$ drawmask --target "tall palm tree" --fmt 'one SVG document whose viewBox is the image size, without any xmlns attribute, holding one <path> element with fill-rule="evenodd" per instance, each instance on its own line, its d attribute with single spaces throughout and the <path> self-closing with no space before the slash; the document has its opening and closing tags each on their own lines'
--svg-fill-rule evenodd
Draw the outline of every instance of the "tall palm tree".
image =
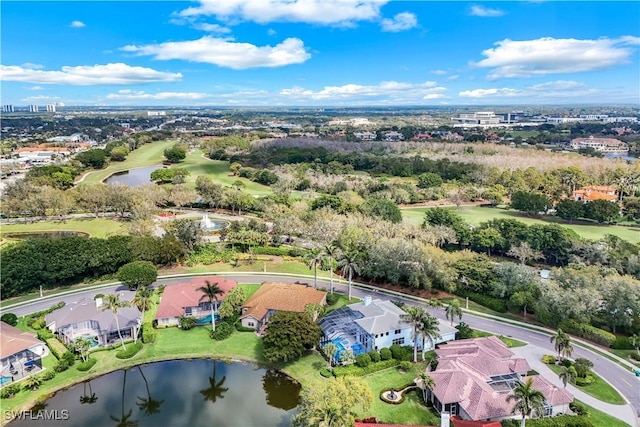
<svg viewBox="0 0 640 427">
<path fill-rule="evenodd" d="M 152 296 L 154 290 L 146 287 L 139 287 L 137 290 L 135 295 L 131 302 L 131 305 L 137 307 L 143 314 L 151 308 L 153 304 Z"/>
<path fill-rule="evenodd" d="M 558 354 L 558 358 L 564 357 L 565 355 L 570 356 L 573 352 L 573 348 L 571 345 L 571 337 L 561 329 L 558 329 L 556 335 L 550 337 L 550 342 L 554 344 L 554 348 Z"/>
<path fill-rule="evenodd" d="M 217 362 L 213 361 L 213 375 L 209 379 L 210 387 L 199 391 L 203 396 L 205 401 L 209 401 L 215 403 L 219 399 L 224 398 L 224 394 L 230 389 L 223 387 L 224 383 L 226 380 L 226 376 L 223 376 L 221 380 L 216 381 L 216 363 Z"/>
<path fill-rule="evenodd" d="M 83 383 L 83 396 L 81 396 L 79 400 L 81 404 L 91 404 L 95 403 L 98 399 L 97 395 L 92 391 L 91 382 L 87 381 Z M 87 394 L 87 383 L 89 387 L 89 394 Z"/>
<path fill-rule="evenodd" d="M 138 401 L 136 404 L 140 409 L 144 411 L 145 415 L 150 415 L 155 414 L 160 412 L 160 407 L 164 400 L 156 400 L 151 397 L 148 382 L 140 366 L 137 367 L 144 381 L 147 393 L 147 398 L 137 396 Z"/>
<path fill-rule="evenodd" d="M 454 318 L 457 317 L 460 321 L 462 316 L 463 312 L 458 299 L 453 299 L 450 304 L 446 307 L 445 312 L 446 318 L 451 320 L 451 326 L 453 326 Z"/>
<path fill-rule="evenodd" d="M 359 274 L 360 270 L 360 265 L 359 267 L 358 262 L 360 255 L 356 250 L 351 250 L 347 252 L 342 254 L 337 266 L 341 267 L 341 272 L 343 276 L 348 276 L 348 299 L 351 300 L 352 296 L 352 282 L 353 274 Z"/>
<path fill-rule="evenodd" d="M 335 355 L 337 354 L 338 350 L 337 346 L 332 342 L 330 341 L 322 347 L 322 350 L 329 360 L 329 368 L 331 367 L 333 362 L 334 362 Z"/>
<path fill-rule="evenodd" d="M 522 415 L 521 423 L 521 427 L 525 427 L 525 418 L 535 412 L 540 413 L 542 412 L 545 399 L 543 393 L 533 388 L 533 379 L 529 378 L 524 384 L 520 383 L 513 389 L 512 393 L 507 396 L 506 401 L 510 403 L 515 400 L 515 404 L 512 413 L 514 414 L 518 413 Z"/>
<path fill-rule="evenodd" d="M 571 383 L 575 382 L 577 376 L 577 372 L 574 366 L 570 366 L 570 367 L 563 366 L 561 371 L 558 375 L 561 380 L 563 382 L 565 389 L 568 382 Z"/>
<path fill-rule="evenodd" d="M 205 286 L 200 287 L 196 290 L 203 293 L 202 297 L 201 297 L 199 301 L 206 300 L 210 303 L 211 307 L 212 331 L 215 331 L 215 321 L 214 302 L 217 303 L 218 301 L 218 296 L 224 294 L 224 292 L 219 286 L 217 282 L 212 284 L 209 280 L 205 280 Z"/>
<path fill-rule="evenodd" d="M 110 415 L 111 419 L 116 422 L 116 427 L 137 427 L 139 421 L 135 420 L 128 419 L 132 416 L 132 408 L 125 414 L 124 408 L 125 394 L 127 371 L 125 368 L 124 372 L 124 376 L 122 392 L 121 403 L 121 417 L 119 418 Z"/>
<path fill-rule="evenodd" d="M 417 361 L 417 351 L 418 343 L 420 335 L 420 331 L 423 319 L 426 317 L 427 313 L 422 307 L 418 306 L 410 306 L 405 308 L 406 315 L 405 313 L 399 317 L 405 322 L 410 324 L 412 328 L 412 332 L 414 355 L 413 360 L 415 364 Z"/>
<path fill-rule="evenodd" d="M 423 399 L 425 404 L 427 404 L 428 397 L 427 396 L 427 391 L 432 390 L 435 385 L 434 379 L 428 375 L 424 370 L 419 375 L 418 380 L 420 384 L 419 385 L 423 392 Z"/>
<path fill-rule="evenodd" d="M 422 361 L 425 362 L 425 356 L 426 350 L 425 341 L 428 339 L 430 343 L 430 347 L 434 346 L 435 339 L 440 338 L 439 323 L 438 319 L 426 311 L 425 314 L 421 321 L 419 332 L 423 339 L 422 346 Z"/>
<path fill-rule="evenodd" d="M 321 255 L 324 259 L 328 258 L 329 263 L 330 279 L 330 293 L 333 294 L 333 265 L 334 259 L 338 256 L 340 251 L 338 247 L 332 243 L 330 243 L 323 248 Z"/>
<path fill-rule="evenodd" d="M 313 250 L 307 255 L 308 265 L 309 268 L 314 270 L 314 288 L 318 289 L 317 288 L 317 269 L 318 265 L 322 263 L 323 258 L 321 253 L 317 250 Z"/>
<path fill-rule="evenodd" d="M 119 310 L 129 305 L 125 302 L 120 300 L 119 296 L 116 294 L 106 294 L 103 299 L 102 311 L 109 310 L 111 311 L 114 317 L 116 324 L 118 335 L 120 339 L 122 346 L 123 350 L 127 350 L 126 349 L 123 338 L 121 334 L 118 317 L 117 315 Z"/>
</svg>

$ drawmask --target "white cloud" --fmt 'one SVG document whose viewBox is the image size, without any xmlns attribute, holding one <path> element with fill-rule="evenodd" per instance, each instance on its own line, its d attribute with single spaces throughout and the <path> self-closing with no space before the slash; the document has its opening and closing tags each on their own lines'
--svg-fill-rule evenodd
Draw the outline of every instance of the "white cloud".
<svg viewBox="0 0 640 427">
<path fill-rule="evenodd" d="M 327 101 L 346 100 L 369 99 L 378 101 L 383 100 L 392 101 L 405 104 L 412 102 L 416 102 L 422 99 L 429 99 L 442 98 L 446 88 L 437 86 L 435 82 L 429 81 L 422 83 L 411 83 L 391 81 L 387 81 L 374 85 L 361 85 L 352 83 L 339 86 L 327 86 L 317 91 L 296 87 L 284 89 L 279 92 L 280 96 L 300 100 Z"/>
<path fill-rule="evenodd" d="M 35 96 L 31 96 L 23 98 L 22 101 L 28 102 L 33 101 L 38 101 L 57 100 L 61 98 L 56 96 L 40 95 L 33 95 Z"/>
<path fill-rule="evenodd" d="M 35 91 L 43 90 L 44 88 L 40 86 L 30 86 L 32 87 L 27 87 L 24 89 Z"/>
<path fill-rule="evenodd" d="M 35 69 L 44 69 L 44 65 L 27 62 L 20 65 L 20 66 L 24 68 Z"/>
<path fill-rule="evenodd" d="M 462 91 L 459 94 L 460 97 L 479 98 L 483 98 L 489 96 L 513 96 L 519 94 L 519 90 L 515 89 L 507 88 L 503 88 L 499 89 L 495 88 L 488 89 L 478 89 Z"/>
<path fill-rule="evenodd" d="M 71 22 L 70 27 L 75 28 L 82 28 L 86 26 L 82 21 L 75 20 Z"/>
<path fill-rule="evenodd" d="M 276 30 L 272 29 L 274 28 L 269 28 L 267 31 L 267 35 L 271 36 L 275 36 L 277 34 Z"/>
<path fill-rule="evenodd" d="M 181 80 L 182 75 L 178 73 L 163 72 L 148 68 L 128 65 L 123 63 L 111 63 L 103 65 L 69 66 L 63 66 L 60 71 L 49 71 L 21 66 L 10 66 L 0 65 L 0 81 L 18 81 L 42 84 L 89 85 L 106 85 L 139 84 L 158 82 L 171 82 Z"/>
<path fill-rule="evenodd" d="M 497 17 L 502 16 L 506 13 L 498 9 L 492 9 L 484 6 L 478 5 L 472 5 L 470 9 L 468 14 L 472 16 L 485 17 Z"/>
<path fill-rule="evenodd" d="M 465 98 L 473 98 L 477 99 L 486 98 L 495 98 L 514 97 L 530 99 L 552 99 L 579 98 L 587 96 L 592 96 L 601 91 L 588 87 L 584 84 L 579 82 L 573 81 L 558 80 L 530 86 L 523 88 L 499 88 L 477 89 L 463 91 L 459 92 L 459 96 Z"/>
<path fill-rule="evenodd" d="M 479 67 L 493 68 L 488 75 L 489 79 L 530 77 L 536 75 L 542 75 L 558 73 L 570 73 L 597 70 L 626 63 L 635 50 L 628 46 L 640 44 L 640 37 L 625 36 L 617 39 L 601 38 L 596 40 L 558 39 L 547 37 L 534 40 L 514 41 L 507 39 L 495 43 L 496 47 L 481 52 L 486 58 L 472 65 Z"/>
<path fill-rule="evenodd" d="M 456 80 L 461 76 L 457 75 L 451 75 L 446 78 L 446 80 L 451 81 Z"/>
<path fill-rule="evenodd" d="M 434 70 L 430 71 L 431 74 L 440 75 L 446 75 L 447 73 L 447 71 L 443 70 Z"/>
<path fill-rule="evenodd" d="M 211 33 L 223 34 L 227 34 L 231 32 L 231 29 L 222 26 L 218 24 L 204 23 L 193 23 L 192 28 L 203 31 Z"/>
<path fill-rule="evenodd" d="M 378 19 L 381 7 L 390 0 L 361 0 L 355 1 L 333 0 L 201 0 L 199 5 L 182 10 L 177 14 L 182 17 L 207 16 L 215 16 L 219 19 L 229 21 L 237 20 L 252 21 L 260 23 L 279 22 L 295 22 L 325 25 L 352 25 L 358 21 L 369 21 Z"/>
<path fill-rule="evenodd" d="M 122 100 L 166 100 L 170 99 L 193 100 L 199 100 L 211 97 L 211 95 L 205 93 L 193 92 L 161 92 L 152 94 L 141 91 L 136 91 L 125 89 L 126 90 L 121 90 L 116 93 L 111 93 L 106 96 L 107 99 Z"/>
<path fill-rule="evenodd" d="M 252 44 L 236 42 L 230 39 L 217 38 L 209 36 L 205 36 L 197 40 L 177 42 L 166 42 L 158 44 L 137 46 L 133 45 L 124 46 L 121 50 L 139 55 L 150 55 L 159 60 L 168 60 L 177 59 L 214 64 L 223 67 L 235 69 L 243 69 L 259 67 L 278 67 L 292 64 L 303 63 L 311 57 L 301 40 L 296 38 L 289 38 L 274 46 L 256 46 Z"/>
<path fill-rule="evenodd" d="M 407 30 L 413 28 L 417 25 L 417 18 L 415 14 L 407 12 L 397 13 L 392 19 L 382 19 L 381 23 L 381 27 L 383 31 L 388 32 L 398 32 Z"/>
</svg>

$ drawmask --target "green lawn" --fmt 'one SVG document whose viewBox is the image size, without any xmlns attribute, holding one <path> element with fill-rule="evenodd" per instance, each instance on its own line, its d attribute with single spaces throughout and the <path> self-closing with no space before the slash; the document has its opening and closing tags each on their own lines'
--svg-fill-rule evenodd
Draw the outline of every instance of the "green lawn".
<svg viewBox="0 0 640 427">
<path fill-rule="evenodd" d="M 500 335 L 496 337 L 498 337 L 506 346 L 510 348 L 517 347 L 521 347 L 527 345 L 525 342 L 508 337 Z M 496 336 L 496 335 L 485 331 L 473 330 L 473 338 L 485 337 L 490 336 Z"/>
<path fill-rule="evenodd" d="M 242 284 L 238 285 L 239 288 L 243 288 L 245 293 L 246 298 L 245 301 L 249 299 L 260 287 L 262 285 L 258 284 Z"/>
<path fill-rule="evenodd" d="M 197 265 L 193 267 L 188 267 L 180 270 L 181 273 L 188 274 L 193 273 L 216 272 L 236 271 L 240 272 L 245 271 L 265 271 L 268 273 L 283 273 L 309 275 L 313 273 L 304 263 L 297 261 L 257 261 L 252 263 L 245 261 L 239 261 L 236 266 L 229 263 L 217 263 L 206 265 Z M 328 273 L 325 273 L 318 270 L 318 277 L 328 277 Z M 313 278 L 303 280 L 313 286 Z"/>
<path fill-rule="evenodd" d="M 579 235 L 584 238 L 594 240 L 600 239 L 609 234 L 617 236 L 632 243 L 640 243 L 640 228 L 621 225 L 602 225 L 586 223 L 580 223 L 572 224 L 553 216 L 533 218 L 514 210 L 487 207 L 471 206 L 462 206 L 458 209 L 451 207 L 450 209 L 455 210 L 466 221 L 471 224 L 476 226 L 483 222 L 493 219 L 516 219 L 529 225 L 536 224 L 548 224 L 555 223 L 574 230 Z M 421 208 L 410 208 L 402 209 L 404 221 L 414 224 L 422 224 L 425 211 L 430 208 L 423 207 Z"/>
<path fill-rule="evenodd" d="M 611 352 L 624 359 L 636 365 L 640 366 L 640 361 L 637 360 L 629 356 L 637 354 L 636 350 L 618 350 L 612 349 Z"/>
<path fill-rule="evenodd" d="M 618 392 L 599 376 L 592 372 L 590 373 L 594 378 L 594 383 L 584 386 L 575 386 L 580 390 L 604 402 L 619 405 L 623 405 L 626 403 L 623 397 Z M 562 366 L 551 364 L 547 366 L 558 375 L 562 370 Z"/>
<path fill-rule="evenodd" d="M 126 229 L 123 222 L 105 218 L 84 218 L 80 219 L 69 219 L 64 222 L 51 220 L 24 224 L 2 224 L 2 233 L 23 232 L 52 231 L 75 231 L 88 233 L 92 237 L 98 237 L 102 238 L 114 235 L 126 234 Z"/>
<path fill-rule="evenodd" d="M 106 168 L 88 173 L 82 182 L 89 184 L 95 184 L 100 182 L 114 173 L 124 171 L 135 168 L 156 165 L 162 163 L 164 156 L 164 150 L 171 147 L 177 141 L 169 140 L 167 141 L 160 141 L 146 144 L 131 152 L 123 162 L 112 162 Z"/>
<path fill-rule="evenodd" d="M 630 427 L 628 424 L 608 414 L 598 410 L 576 399 L 576 401 L 580 403 L 585 406 L 588 411 L 587 418 L 592 422 L 594 426 L 601 427 Z"/>
<path fill-rule="evenodd" d="M 212 160 L 204 157 L 201 150 L 194 150 L 188 154 L 184 161 L 180 163 L 172 165 L 171 168 L 183 168 L 188 170 L 190 174 L 186 179 L 187 185 L 195 186 L 195 182 L 198 176 L 203 175 L 210 176 L 214 182 L 230 187 L 232 183 L 238 180 L 242 182 L 245 186 L 243 190 L 253 195 L 267 195 L 272 193 L 270 187 L 253 182 L 245 178 L 241 178 L 234 176 L 230 176 L 229 163 L 226 161 Z"/>
</svg>

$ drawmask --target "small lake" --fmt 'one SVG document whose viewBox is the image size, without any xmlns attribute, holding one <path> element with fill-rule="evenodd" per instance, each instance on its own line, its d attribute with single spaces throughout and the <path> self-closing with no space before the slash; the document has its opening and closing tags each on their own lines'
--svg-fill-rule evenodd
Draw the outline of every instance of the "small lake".
<svg viewBox="0 0 640 427">
<path fill-rule="evenodd" d="M 11 427 L 41 426 L 80 427 L 113 427 L 119 425 L 135 425 L 139 427 L 179 427 L 183 426 L 202 427 L 286 427 L 299 402 L 300 385 L 281 372 L 267 369 L 244 363 L 228 363 L 210 360 L 179 360 L 148 364 L 114 372 L 84 383 L 79 384 L 58 393 L 33 411 L 40 409 L 55 410 L 60 415 L 64 409 L 68 411 L 68 420 L 18 420 L 11 423 Z"/>
<path fill-rule="evenodd" d="M 131 169 L 127 171 L 119 172 L 113 174 L 103 181 L 107 184 L 122 183 L 131 186 L 143 185 L 152 182 L 150 178 L 151 173 L 156 170 L 162 168 L 162 165 L 151 166 Z"/>
</svg>

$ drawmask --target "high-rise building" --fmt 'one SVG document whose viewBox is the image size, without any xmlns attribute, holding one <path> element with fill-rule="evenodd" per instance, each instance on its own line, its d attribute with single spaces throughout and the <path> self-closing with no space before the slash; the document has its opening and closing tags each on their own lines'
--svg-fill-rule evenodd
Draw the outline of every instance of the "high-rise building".
<svg viewBox="0 0 640 427">
<path fill-rule="evenodd" d="M 46 107 L 46 111 L 49 112 L 56 112 L 56 104 L 48 104 Z"/>
<path fill-rule="evenodd" d="M 38 105 L 29 105 L 29 112 L 39 112 L 39 109 Z"/>
<path fill-rule="evenodd" d="M 14 112 L 14 106 L 9 104 L 2 106 L 2 112 L 8 113 L 10 112 Z"/>
</svg>

